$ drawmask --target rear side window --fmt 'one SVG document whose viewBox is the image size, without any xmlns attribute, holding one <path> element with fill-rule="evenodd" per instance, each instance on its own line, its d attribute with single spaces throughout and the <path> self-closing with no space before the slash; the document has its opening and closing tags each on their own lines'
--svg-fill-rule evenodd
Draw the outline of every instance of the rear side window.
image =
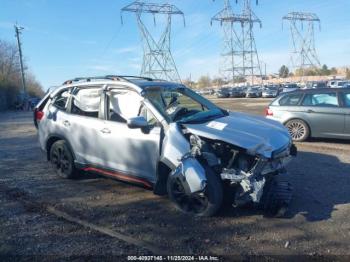
<svg viewBox="0 0 350 262">
<path fill-rule="evenodd" d="M 346 107 L 350 107 L 350 93 L 344 93 L 344 103 Z"/>
<path fill-rule="evenodd" d="M 73 99 L 71 113 L 73 114 L 90 117 L 98 118 L 99 112 L 100 102 L 101 92 L 102 92 L 100 88 L 88 88 L 84 89 L 80 89 L 73 95 Z"/>
<path fill-rule="evenodd" d="M 334 91 L 334 93 L 322 93 L 306 94 L 302 103 L 303 106 L 309 106 L 328 107 L 337 107 L 338 105 L 338 100 L 337 95 Z"/>
<path fill-rule="evenodd" d="M 286 95 L 279 100 L 279 105 L 284 106 L 294 106 L 298 105 L 299 102 L 302 96 L 302 94 L 288 94 L 290 95 Z"/>
<path fill-rule="evenodd" d="M 65 111 L 67 107 L 67 103 L 69 95 L 68 91 L 65 91 L 57 95 L 53 103 L 54 106 L 59 109 Z"/>
</svg>

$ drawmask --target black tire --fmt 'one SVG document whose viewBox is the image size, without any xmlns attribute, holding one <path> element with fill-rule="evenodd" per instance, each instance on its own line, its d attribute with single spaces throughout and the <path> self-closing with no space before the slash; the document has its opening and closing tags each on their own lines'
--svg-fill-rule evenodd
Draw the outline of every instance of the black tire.
<svg viewBox="0 0 350 262">
<path fill-rule="evenodd" d="M 304 141 L 308 139 L 310 135 L 310 130 L 308 126 L 303 120 L 297 119 L 293 119 L 289 121 L 288 121 L 285 125 L 287 128 L 293 140 L 293 141 L 300 142 Z"/>
<path fill-rule="evenodd" d="M 260 207 L 264 210 L 266 215 L 272 217 L 284 217 L 288 209 L 290 202 L 292 198 L 292 187 L 289 182 L 284 180 L 277 176 L 272 177 L 267 179 L 265 184 L 263 193 L 262 197 L 260 201 Z"/>
<path fill-rule="evenodd" d="M 169 197 L 178 209 L 183 212 L 192 214 L 196 216 L 207 217 L 212 216 L 217 213 L 221 206 L 223 201 L 223 188 L 221 180 L 218 177 L 209 167 L 205 167 L 206 171 L 207 183 L 205 191 L 202 193 L 195 194 L 191 196 L 186 195 L 184 191 L 178 178 L 170 175 L 167 182 L 167 189 Z"/>
<path fill-rule="evenodd" d="M 74 164 L 74 159 L 72 153 L 67 144 L 65 140 L 60 140 L 58 141 L 57 141 L 51 146 L 50 151 L 50 162 L 57 175 L 63 178 L 71 179 L 75 178 L 77 173 Z"/>
</svg>

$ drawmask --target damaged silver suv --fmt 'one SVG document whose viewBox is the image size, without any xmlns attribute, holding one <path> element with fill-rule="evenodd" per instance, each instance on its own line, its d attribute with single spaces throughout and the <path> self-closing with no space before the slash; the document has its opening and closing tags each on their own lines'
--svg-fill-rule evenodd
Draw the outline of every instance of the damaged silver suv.
<svg viewBox="0 0 350 262">
<path fill-rule="evenodd" d="M 73 178 L 78 174 L 84 174 L 78 170 L 97 173 L 110 177 L 144 186 L 153 190 L 155 194 L 162 195 L 168 194 L 170 198 L 181 211 L 201 216 L 210 216 L 215 214 L 224 202 L 236 206 L 254 203 L 272 214 L 277 214 L 287 206 L 291 198 L 291 186 L 283 178 L 286 172 L 285 167 L 296 151 L 288 132 L 282 125 L 274 121 L 255 116 L 224 110 L 181 84 L 147 78 L 126 76 L 105 76 L 101 77 L 81 78 L 66 81 L 63 85 L 48 93 L 35 109 L 34 116 L 34 123 L 38 130 L 40 145 L 58 175 L 67 178 Z"/>
</svg>

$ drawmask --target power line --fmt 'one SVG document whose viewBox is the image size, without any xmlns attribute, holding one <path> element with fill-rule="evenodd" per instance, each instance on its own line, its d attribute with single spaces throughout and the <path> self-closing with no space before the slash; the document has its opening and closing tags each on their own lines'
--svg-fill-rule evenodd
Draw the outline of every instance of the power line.
<svg viewBox="0 0 350 262">
<path fill-rule="evenodd" d="M 171 30 L 172 16 L 177 15 L 182 16 L 185 25 L 184 13 L 174 5 L 166 4 L 147 3 L 139 1 L 136 1 L 121 9 L 121 13 L 126 12 L 135 13 L 138 26 L 141 36 L 143 44 L 143 61 L 141 71 L 141 75 L 152 77 L 158 79 L 164 79 L 172 81 L 181 82 L 181 80 L 171 52 Z M 161 15 L 166 16 L 166 23 L 160 38 L 156 40 L 144 23 L 142 17 L 143 14 L 149 14 L 153 15 L 154 23 L 156 26 L 156 16 Z M 123 22 L 123 16 L 122 18 L 122 24 Z"/>
<path fill-rule="evenodd" d="M 253 85 L 254 83 L 254 78 L 257 76 L 261 77 L 262 75 L 261 68 L 253 31 L 254 24 L 258 24 L 262 26 L 261 20 L 256 16 L 251 7 L 251 0 L 244 0 L 242 12 L 239 14 L 234 13 L 229 0 L 224 0 L 224 8 L 211 19 L 211 24 L 214 22 L 219 22 L 223 29 L 224 37 L 223 50 L 221 55 L 222 61 L 220 71 L 225 80 L 234 82 L 239 79 L 250 77 Z"/>
<path fill-rule="evenodd" d="M 317 15 L 313 13 L 299 12 L 291 12 L 282 18 L 282 26 L 284 20 L 289 21 L 290 25 L 290 30 L 293 48 L 291 54 L 290 60 L 293 67 L 301 70 L 301 77 L 303 78 L 305 74 L 305 69 L 310 68 L 316 68 L 321 66 L 316 50 L 315 45 L 315 34 L 314 25 L 318 24 L 320 29 L 320 20 Z"/>
</svg>

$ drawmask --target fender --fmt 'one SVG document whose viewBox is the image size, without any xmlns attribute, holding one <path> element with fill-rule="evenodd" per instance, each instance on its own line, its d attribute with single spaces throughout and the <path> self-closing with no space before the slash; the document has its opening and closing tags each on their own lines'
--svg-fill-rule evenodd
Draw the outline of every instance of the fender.
<svg viewBox="0 0 350 262">
<path fill-rule="evenodd" d="M 205 170 L 200 163 L 196 159 L 191 156 L 186 155 L 182 159 L 180 165 L 169 175 L 173 178 L 179 178 L 185 190 L 186 194 L 190 195 L 191 194 L 202 191 L 205 189 L 207 182 L 206 174 Z"/>
</svg>

